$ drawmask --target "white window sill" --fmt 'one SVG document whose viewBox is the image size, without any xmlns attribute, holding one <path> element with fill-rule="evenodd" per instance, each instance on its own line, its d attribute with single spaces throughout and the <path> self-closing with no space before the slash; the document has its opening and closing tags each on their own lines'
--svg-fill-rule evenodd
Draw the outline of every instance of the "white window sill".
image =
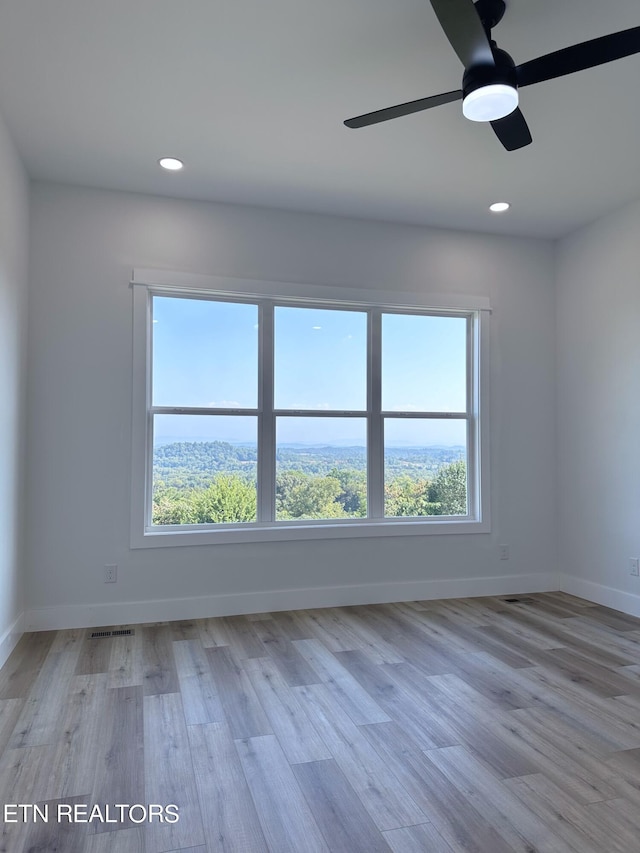
<svg viewBox="0 0 640 853">
<path fill-rule="evenodd" d="M 220 544 L 302 540 L 383 537 L 415 535 L 423 536 L 448 534 L 452 535 L 490 533 L 490 522 L 473 519 L 453 519 L 435 522 L 418 520 L 395 521 L 387 520 L 372 521 L 312 523 L 296 522 L 284 524 L 220 527 L 185 526 L 180 528 L 150 528 L 141 534 L 132 533 L 131 548 L 147 548 L 189 546 L 206 546 Z"/>
</svg>

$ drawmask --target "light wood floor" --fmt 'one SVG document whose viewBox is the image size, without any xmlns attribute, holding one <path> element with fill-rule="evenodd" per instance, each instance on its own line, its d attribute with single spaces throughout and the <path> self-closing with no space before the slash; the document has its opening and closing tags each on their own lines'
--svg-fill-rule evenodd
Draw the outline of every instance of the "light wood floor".
<svg viewBox="0 0 640 853">
<path fill-rule="evenodd" d="M 65 853 L 161 853 L 166 851 L 308 853 L 316 851 L 422 853 L 540 851 L 551 853 L 637 853 L 640 849 L 640 620 L 560 593 L 521 597 L 519 601 L 489 598 L 326 609 L 135 626 L 135 636 L 89 639 L 90 630 L 71 630 L 25 635 L 0 674 L 0 810 L 6 804 L 68 804 L 176 804 L 181 811 L 178 823 L 66 824 L 34 822 L 1 825 L 0 851 L 59 851 Z"/>
</svg>

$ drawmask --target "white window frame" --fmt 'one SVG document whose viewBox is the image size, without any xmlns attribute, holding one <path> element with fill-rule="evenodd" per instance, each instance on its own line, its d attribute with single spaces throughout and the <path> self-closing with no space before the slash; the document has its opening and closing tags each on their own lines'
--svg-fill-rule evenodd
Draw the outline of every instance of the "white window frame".
<svg viewBox="0 0 640 853">
<path fill-rule="evenodd" d="M 131 282 L 133 294 L 133 384 L 131 516 L 131 548 L 137 548 L 323 538 L 490 533 L 489 396 L 489 301 L 486 297 L 388 292 L 210 276 L 135 268 Z M 151 526 L 153 430 L 153 414 L 252 415 L 259 419 L 258 447 L 272 447 L 272 452 L 258 454 L 258 516 L 274 518 L 275 494 L 275 423 L 277 417 L 358 417 L 367 419 L 367 507 L 372 517 L 349 519 L 262 521 L 231 524 Z M 381 318 L 383 313 L 436 314 L 467 317 L 467 412 L 443 415 L 467 421 L 468 516 L 431 516 L 411 518 L 383 518 L 384 447 L 382 435 L 384 418 L 443 419 L 442 412 L 383 412 L 380 405 L 381 338 Z M 248 302 L 259 306 L 259 397 L 256 409 L 223 409 L 153 406 L 151 395 L 152 361 L 151 355 L 152 327 L 151 305 L 153 295 Z M 362 411 L 300 410 L 273 409 L 273 308 L 281 306 L 308 307 L 368 312 L 368 332 L 367 409 Z"/>
</svg>

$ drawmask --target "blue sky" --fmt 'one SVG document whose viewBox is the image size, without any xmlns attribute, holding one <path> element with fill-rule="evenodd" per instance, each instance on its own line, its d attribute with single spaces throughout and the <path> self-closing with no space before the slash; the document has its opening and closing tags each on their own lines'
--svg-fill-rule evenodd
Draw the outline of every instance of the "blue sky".
<svg viewBox="0 0 640 853">
<path fill-rule="evenodd" d="M 153 353 L 154 405 L 187 407 L 253 407 L 257 406 L 258 309 L 251 305 L 154 296 Z M 366 315 L 359 311 L 335 311 L 322 309 L 278 307 L 275 316 L 275 404 L 278 409 L 359 410 L 366 407 Z M 389 411 L 464 411 L 465 401 L 465 346 L 466 326 L 465 319 L 388 314 L 383 316 L 382 408 Z M 255 441 L 255 417 L 175 416 L 156 417 L 156 441 L 179 440 L 208 440 Z M 359 418 L 280 418 L 278 425 L 278 441 L 284 443 L 364 444 L 365 421 Z M 386 436 L 389 445 L 464 445 L 464 421 L 395 419 L 387 421 Z"/>
</svg>

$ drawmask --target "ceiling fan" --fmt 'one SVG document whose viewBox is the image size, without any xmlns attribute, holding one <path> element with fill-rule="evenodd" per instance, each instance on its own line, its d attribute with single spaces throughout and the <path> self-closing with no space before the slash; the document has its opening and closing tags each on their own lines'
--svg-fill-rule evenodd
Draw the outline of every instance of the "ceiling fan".
<svg viewBox="0 0 640 853">
<path fill-rule="evenodd" d="M 533 141 L 528 126 L 518 106 L 518 89 L 523 87 L 583 70 L 640 52 L 640 26 L 574 45 L 516 66 L 510 55 L 498 47 L 490 32 L 502 19 L 506 6 L 504 0 L 429 0 L 446 35 L 464 66 L 464 72 L 461 89 L 393 106 L 348 119 L 343 123 L 350 128 L 358 128 L 393 119 L 462 99 L 464 116 L 472 121 L 489 122 L 502 145 L 510 151 L 524 147 Z"/>
</svg>

